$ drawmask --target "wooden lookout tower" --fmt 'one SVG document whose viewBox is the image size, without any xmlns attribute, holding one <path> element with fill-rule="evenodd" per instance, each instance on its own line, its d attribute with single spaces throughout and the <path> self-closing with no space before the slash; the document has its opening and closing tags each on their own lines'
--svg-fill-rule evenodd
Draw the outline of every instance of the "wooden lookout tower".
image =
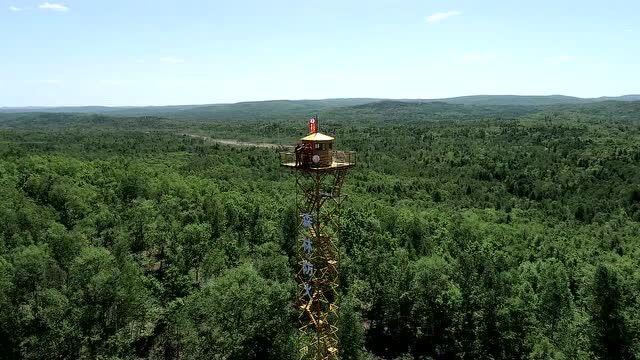
<svg viewBox="0 0 640 360">
<path fill-rule="evenodd" d="M 355 165 L 355 153 L 346 151 L 336 151 L 333 137 L 318 132 L 317 115 L 309 121 L 309 135 L 302 138 L 295 148 L 295 153 L 281 153 L 281 165 L 294 171 L 296 175 L 296 203 L 298 222 L 298 260 L 299 268 L 296 276 L 299 294 L 297 305 L 300 315 L 300 330 L 311 339 L 309 346 L 304 351 L 303 358 L 338 359 L 338 277 L 339 263 L 337 242 L 340 228 L 340 210 L 344 197 L 341 193 L 343 183 L 348 170 Z"/>
<path fill-rule="evenodd" d="M 314 168 L 329 167 L 332 165 L 333 159 L 333 150 L 334 138 L 320 133 L 313 133 L 302 138 L 300 143 L 297 148 L 300 153 L 298 156 L 300 161 L 300 165 L 306 166 Z"/>
</svg>

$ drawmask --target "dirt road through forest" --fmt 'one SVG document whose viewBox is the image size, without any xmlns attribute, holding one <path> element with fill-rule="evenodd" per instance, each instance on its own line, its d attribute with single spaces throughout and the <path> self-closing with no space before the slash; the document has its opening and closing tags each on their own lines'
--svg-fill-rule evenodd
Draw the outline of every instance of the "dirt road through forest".
<svg viewBox="0 0 640 360">
<path fill-rule="evenodd" d="M 293 148 L 293 146 L 281 145 L 269 143 L 261 143 L 245 142 L 232 139 L 217 139 L 202 135 L 190 134 L 182 134 L 183 136 L 187 136 L 195 138 L 199 138 L 209 142 L 219 143 L 220 144 L 234 146 L 247 146 L 265 148 Z"/>
</svg>

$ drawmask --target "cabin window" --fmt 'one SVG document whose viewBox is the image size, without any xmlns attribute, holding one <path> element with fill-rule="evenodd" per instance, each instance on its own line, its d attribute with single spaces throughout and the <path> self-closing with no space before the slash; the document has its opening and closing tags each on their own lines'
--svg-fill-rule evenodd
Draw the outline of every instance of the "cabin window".
<svg viewBox="0 0 640 360">
<path fill-rule="evenodd" d="M 321 144 L 316 143 L 315 145 L 315 149 L 318 150 L 320 149 Z"/>
</svg>

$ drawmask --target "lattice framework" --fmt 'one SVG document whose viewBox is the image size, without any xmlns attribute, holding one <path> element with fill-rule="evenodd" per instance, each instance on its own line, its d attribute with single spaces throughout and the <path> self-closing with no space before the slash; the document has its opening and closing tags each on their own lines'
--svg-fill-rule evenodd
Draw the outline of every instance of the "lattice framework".
<svg viewBox="0 0 640 360">
<path fill-rule="evenodd" d="M 299 245 L 299 270 L 297 274 L 299 297 L 297 305 L 300 311 L 300 330 L 313 336 L 312 348 L 303 349 L 302 358 L 307 358 L 314 353 L 317 359 L 328 360 L 338 358 L 338 319 L 339 251 L 336 243 L 340 229 L 340 209 L 344 198 L 340 192 L 349 167 L 324 169 L 296 169 L 296 198 L 300 240 L 299 244 L 304 244 L 306 240 L 311 240 L 312 250 Z M 310 215 L 311 225 L 303 218 Z M 313 266 L 311 273 L 305 264 Z M 311 287 L 310 293 L 306 285 Z"/>
</svg>

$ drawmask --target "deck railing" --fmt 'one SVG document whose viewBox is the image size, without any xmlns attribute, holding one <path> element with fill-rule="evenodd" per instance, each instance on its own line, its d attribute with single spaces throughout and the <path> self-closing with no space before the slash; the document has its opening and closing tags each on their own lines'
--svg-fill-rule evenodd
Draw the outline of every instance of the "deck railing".
<svg viewBox="0 0 640 360">
<path fill-rule="evenodd" d="M 356 153 L 353 151 L 333 151 L 333 162 L 338 163 L 351 165 L 355 165 L 356 163 Z"/>
<path fill-rule="evenodd" d="M 356 153 L 352 151 L 332 151 L 333 161 L 334 164 L 347 165 L 356 165 Z M 281 164 L 284 165 L 292 166 L 296 164 L 296 157 L 294 152 L 280 152 L 279 155 Z"/>
</svg>

